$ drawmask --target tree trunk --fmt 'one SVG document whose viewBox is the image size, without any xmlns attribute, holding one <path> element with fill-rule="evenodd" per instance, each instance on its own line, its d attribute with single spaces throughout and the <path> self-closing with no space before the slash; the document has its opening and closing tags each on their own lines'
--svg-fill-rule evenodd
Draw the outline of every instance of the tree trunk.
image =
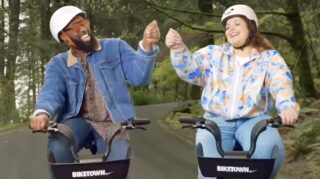
<svg viewBox="0 0 320 179">
<path fill-rule="evenodd" d="M 5 11 L 4 0 L 1 0 L 0 18 L 0 50 L 1 52 L 5 52 L 5 15 Z M 4 53 L 0 53 L 0 97 L 4 96 L 2 95 L 4 90 L 4 82 L 5 76 L 4 78 L 5 66 L 5 58 Z M 5 104 L 2 102 L 0 102 L 0 115 L 3 114 Z M 5 123 L 4 119 L 1 115 L 0 117 L 0 125 L 4 123 Z"/>
<path fill-rule="evenodd" d="M 0 30 L 1 28 L 0 35 L 0 50 L 1 52 L 5 52 L 5 20 L 5 11 L 4 0 L 1 0 L 0 18 Z M 0 53 L 0 85 L 4 84 L 3 83 L 4 78 L 5 64 L 5 58 L 4 53 Z"/>
<path fill-rule="evenodd" d="M 8 46 L 6 55 L 7 59 L 7 64 L 6 68 L 5 81 L 3 87 L 2 95 L 1 98 L 1 102 L 3 102 L 4 110 L 5 111 L 1 111 L 4 122 L 5 123 L 18 117 L 18 113 L 16 112 L 15 95 L 15 84 L 14 82 L 16 70 L 16 60 L 18 52 L 18 38 L 19 24 L 20 4 L 20 0 L 9 0 L 9 33 Z"/>
<path fill-rule="evenodd" d="M 292 1 L 289 2 L 292 6 L 293 11 L 296 12 L 289 16 L 287 16 L 293 31 L 292 37 L 292 42 L 291 44 L 296 55 L 298 59 L 298 63 L 297 68 L 298 66 L 299 80 L 299 85 L 303 91 L 303 95 L 307 97 L 314 97 L 318 96 L 318 94 L 314 86 L 310 65 L 309 58 L 310 58 L 307 47 L 307 42 L 305 34 L 303 27 L 302 20 L 299 13 L 299 9 L 297 1 L 292 2 Z"/>
<path fill-rule="evenodd" d="M 41 29 L 40 36 L 41 40 L 45 41 L 49 41 L 51 36 L 49 25 L 51 11 L 50 13 L 50 1 L 52 0 L 41 0 L 40 10 L 41 18 L 40 31 Z M 43 50 L 41 54 L 40 55 L 41 62 L 40 67 L 40 75 L 41 73 L 40 80 L 41 80 L 40 83 L 43 84 L 44 75 L 45 71 L 45 66 L 48 61 L 49 61 L 50 57 L 48 53 L 48 52 Z"/>
</svg>

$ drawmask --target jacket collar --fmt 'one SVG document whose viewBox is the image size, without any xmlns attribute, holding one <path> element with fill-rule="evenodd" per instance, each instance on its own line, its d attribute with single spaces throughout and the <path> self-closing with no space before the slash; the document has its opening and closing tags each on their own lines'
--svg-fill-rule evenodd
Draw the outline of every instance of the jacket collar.
<svg viewBox="0 0 320 179">
<path fill-rule="evenodd" d="M 77 61 L 77 57 L 72 54 L 71 49 L 68 50 L 67 63 L 67 67 L 69 67 L 69 68 L 76 64 L 78 60 Z M 95 46 L 93 51 L 95 52 L 103 50 L 102 49 L 102 45 L 101 47 L 100 40 L 98 39 L 96 39 L 96 42 L 94 46 Z M 90 51 L 89 53 L 91 53 Z"/>
<path fill-rule="evenodd" d="M 227 43 L 223 45 L 223 51 L 226 55 L 233 56 L 234 56 L 233 51 L 234 49 L 232 45 L 228 43 Z M 252 48 L 251 52 L 250 59 L 254 59 L 260 57 L 260 53 L 258 52 L 256 48 Z"/>
</svg>

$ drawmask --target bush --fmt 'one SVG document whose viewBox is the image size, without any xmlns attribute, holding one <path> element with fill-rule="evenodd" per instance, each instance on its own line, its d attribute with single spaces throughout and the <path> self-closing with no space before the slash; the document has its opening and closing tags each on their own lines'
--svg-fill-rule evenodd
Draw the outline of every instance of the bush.
<svg viewBox="0 0 320 179">
<path fill-rule="evenodd" d="M 320 175 L 320 167 L 319 169 L 320 163 L 320 129 L 319 131 L 320 125 L 320 120 L 319 118 L 317 119 L 311 120 L 302 124 L 298 127 L 295 129 L 293 137 L 287 143 L 288 154 L 292 156 L 295 160 L 299 157 L 303 157 L 307 160 L 309 173 L 314 178 L 318 178 Z"/>
<path fill-rule="evenodd" d="M 131 95 L 133 99 L 135 105 L 140 105 L 155 104 L 157 100 L 155 96 L 150 94 L 151 93 L 146 92 L 142 90 L 133 91 L 132 89 L 131 94 Z"/>
</svg>

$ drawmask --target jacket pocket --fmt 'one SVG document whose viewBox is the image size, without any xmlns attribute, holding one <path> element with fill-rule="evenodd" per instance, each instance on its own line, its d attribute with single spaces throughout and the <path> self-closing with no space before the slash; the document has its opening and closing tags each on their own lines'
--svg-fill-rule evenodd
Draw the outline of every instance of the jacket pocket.
<svg viewBox="0 0 320 179">
<path fill-rule="evenodd" d="M 109 58 L 105 60 L 104 60 L 98 64 L 96 65 L 100 68 L 105 69 L 113 69 L 117 67 L 120 63 L 120 58 L 118 57 L 114 57 L 116 58 Z"/>
<path fill-rule="evenodd" d="M 79 93 L 81 89 L 84 90 L 85 86 L 85 81 L 84 81 L 79 78 L 78 78 L 71 76 L 67 76 L 66 79 L 66 85 L 68 96 L 69 102 L 68 102 L 70 106 L 68 107 L 73 106 L 74 108 L 76 104 L 79 99 L 79 97 L 81 97 Z"/>
<path fill-rule="evenodd" d="M 98 73 L 102 75 L 103 79 L 107 81 L 105 82 L 108 84 L 113 84 L 119 82 L 123 82 L 125 78 L 124 75 L 120 62 L 120 58 L 118 57 L 113 57 L 115 58 L 103 60 L 101 63 L 97 64 L 97 66 L 96 70 L 100 71 Z"/>
</svg>

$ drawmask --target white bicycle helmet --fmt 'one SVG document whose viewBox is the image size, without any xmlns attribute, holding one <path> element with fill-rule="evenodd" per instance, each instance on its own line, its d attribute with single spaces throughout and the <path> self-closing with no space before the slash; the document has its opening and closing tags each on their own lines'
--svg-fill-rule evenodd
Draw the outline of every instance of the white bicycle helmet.
<svg viewBox="0 0 320 179">
<path fill-rule="evenodd" d="M 79 14 L 83 14 L 86 18 L 86 13 L 80 9 L 74 6 L 64 6 L 55 11 L 51 17 L 50 22 L 50 30 L 52 35 L 56 41 L 61 42 L 59 38 L 59 34 L 70 22 L 75 16 Z"/>
<path fill-rule="evenodd" d="M 256 24 L 257 27 L 258 25 L 258 19 L 256 15 L 256 14 L 252 8 L 246 5 L 237 4 L 239 5 L 235 5 L 231 6 L 225 10 L 222 16 L 221 21 L 224 25 L 225 23 L 226 18 L 236 15 L 240 15 L 244 16 L 250 20 L 253 20 Z"/>
</svg>

